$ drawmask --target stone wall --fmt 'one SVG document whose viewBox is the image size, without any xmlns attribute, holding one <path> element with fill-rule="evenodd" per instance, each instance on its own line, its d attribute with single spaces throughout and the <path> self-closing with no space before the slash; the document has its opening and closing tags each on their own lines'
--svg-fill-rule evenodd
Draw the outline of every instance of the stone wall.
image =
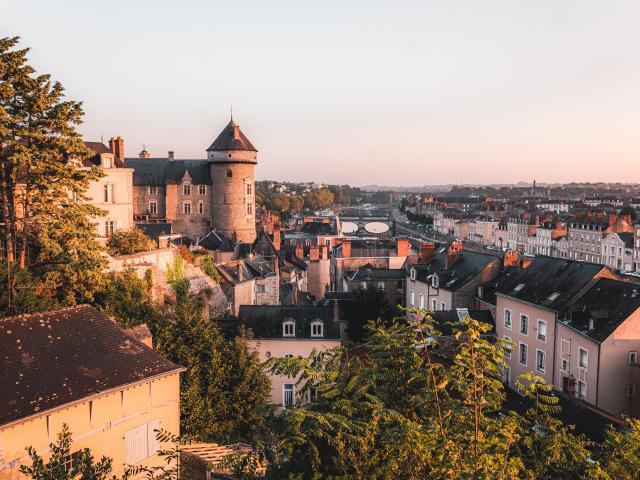
<svg viewBox="0 0 640 480">
<path fill-rule="evenodd" d="M 250 243 L 256 239 L 255 220 L 255 202 L 254 163 L 239 163 L 235 164 L 223 163 L 212 163 L 211 170 L 213 182 L 212 215 L 213 227 L 232 238 L 236 237 L 238 241 Z M 247 211 L 250 204 L 251 212 Z M 251 193 L 247 193 L 249 188 Z"/>
</svg>

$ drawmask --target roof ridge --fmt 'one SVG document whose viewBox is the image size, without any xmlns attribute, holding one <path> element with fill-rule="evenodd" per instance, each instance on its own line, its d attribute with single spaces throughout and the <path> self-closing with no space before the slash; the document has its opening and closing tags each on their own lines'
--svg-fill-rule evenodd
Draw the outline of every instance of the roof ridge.
<svg viewBox="0 0 640 480">
<path fill-rule="evenodd" d="M 76 310 L 80 310 L 84 308 L 88 308 L 98 311 L 91 305 L 86 303 L 70 306 L 54 308 L 50 310 L 40 311 L 41 312 L 24 313 L 3 317 L 0 318 L 0 322 L 7 320 L 20 319 L 42 316 L 59 312 L 66 311 Z"/>
</svg>

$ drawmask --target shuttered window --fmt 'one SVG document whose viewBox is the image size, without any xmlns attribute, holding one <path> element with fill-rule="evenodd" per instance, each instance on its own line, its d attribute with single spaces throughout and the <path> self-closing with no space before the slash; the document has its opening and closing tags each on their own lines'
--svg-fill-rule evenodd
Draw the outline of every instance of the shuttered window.
<svg viewBox="0 0 640 480">
<path fill-rule="evenodd" d="M 160 419 L 155 419 L 130 430 L 125 433 L 125 464 L 134 465 L 151 456 L 155 455 L 160 448 L 160 443 L 156 438 L 156 430 L 160 430 Z"/>
</svg>

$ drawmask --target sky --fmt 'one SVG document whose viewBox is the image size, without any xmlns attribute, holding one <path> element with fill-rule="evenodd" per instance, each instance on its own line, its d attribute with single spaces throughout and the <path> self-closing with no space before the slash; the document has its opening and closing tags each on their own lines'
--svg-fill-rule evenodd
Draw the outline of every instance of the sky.
<svg viewBox="0 0 640 480">
<path fill-rule="evenodd" d="M 236 122 L 259 151 L 255 178 L 365 185 L 423 185 L 427 184 L 598 181 L 640 182 L 640 1 L 526 0 L 264 1 L 189 1 L 0 0 L 0 36 L 21 36 L 23 46 L 31 46 L 30 61 L 39 73 L 49 73 L 64 85 L 68 98 L 82 101 L 86 115 L 80 130 L 88 141 L 122 135 L 127 156 L 136 156 L 144 144 L 152 156 L 165 157 L 170 149 L 179 158 L 205 158 L 205 150 L 229 120 L 231 104 Z"/>
</svg>

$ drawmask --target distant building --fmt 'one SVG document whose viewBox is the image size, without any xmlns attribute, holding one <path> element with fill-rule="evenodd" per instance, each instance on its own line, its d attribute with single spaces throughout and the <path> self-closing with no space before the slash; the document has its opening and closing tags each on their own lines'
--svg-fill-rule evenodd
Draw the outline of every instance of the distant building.
<svg viewBox="0 0 640 480">
<path fill-rule="evenodd" d="M 90 306 L 79 306 L 55 311 L 0 319 L 0 399 L 0 480 L 27 478 L 18 472 L 20 466 L 30 462 L 24 447 L 32 446 L 41 454 L 46 454 L 50 443 L 55 442 L 63 424 L 67 424 L 73 435 L 69 462 L 73 461 L 75 452 L 88 447 L 95 459 L 105 455 L 113 459 L 113 473 L 120 477 L 126 464 L 160 465 L 165 462 L 155 454 L 160 447 L 153 430 L 161 428 L 178 435 L 180 412 L 179 373 L 184 369 L 166 359 L 136 338 L 147 334 L 139 328 L 130 334 Z"/>
<path fill-rule="evenodd" d="M 634 270 L 633 252 L 634 242 L 634 233 L 625 232 L 623 233 L 609 233 L 601 240 L 601 263 L 612 268 L 624 272 L 630 272 Z"/>
</svg>

